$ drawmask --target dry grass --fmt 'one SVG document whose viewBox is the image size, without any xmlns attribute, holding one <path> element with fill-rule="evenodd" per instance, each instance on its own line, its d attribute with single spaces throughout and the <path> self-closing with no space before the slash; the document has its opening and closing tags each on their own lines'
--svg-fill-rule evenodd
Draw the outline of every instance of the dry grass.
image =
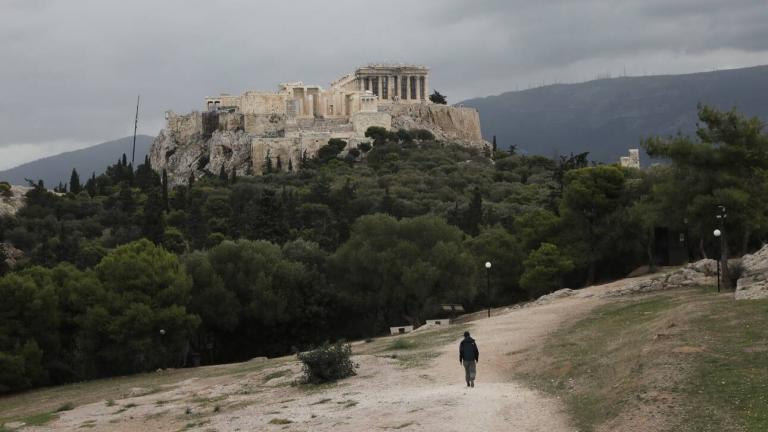
<svg viewBox="0 0 768 432">
<path fill-rule="evenodd" d="M 278 367 L 296 359 L 292 357 L 283 357 L 277 359 L 183 369 L 170 370 L 83 382 L 33 390 L 17 394 L 0 397 L 0 424 L 16 421 L 25 421 L 25 418 L 45 415 L 66 406 L 80 406 L 101 401 L 106 401 L 107 406 L 117 405 L 115 401 L 131 397 L 137 397 L 174 389 L 181 382 L 194 378 L 200 379 L 222 377 L 236 378 L 248 374 L 258 372 L 267 368 Z"/>
<path fill-rule="evenodd" d="M 717 295 L 708 289 L 673 292 L 628 300 L 598 308 L 588 317 L 555 333 L 541 348 L 525 354 L 526 361 L 518 362 L 516 373 L 538 388 L 563 398 L 577 428 L 582 431 L 632 430 L 637 431 L 722 431 L 727 430 L 768 431 L 768 357 L 759 347 L 768 348 L 768 301 L 735 302 L 730 294 Z"/>
</svg>

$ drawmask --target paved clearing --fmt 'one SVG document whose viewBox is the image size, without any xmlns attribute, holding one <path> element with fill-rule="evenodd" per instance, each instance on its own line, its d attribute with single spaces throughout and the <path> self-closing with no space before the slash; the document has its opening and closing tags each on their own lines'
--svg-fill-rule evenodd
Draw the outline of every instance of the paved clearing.
<svg viewBox="0 0 768 432">
<path fill-rule="evenodd" d="M 190 370 L 169 372 L 186 374 L 176 382 L 166 375 L 160 385 L 139 387 L 117 397 L 80 404 L 73 409 L 59 413 L 59 418 L 42 426 L 20 428 L 26 431 L 59 430 L 129 431 L 144 430 L 248 431 L 255 430 L 319 431 L 404 430 L 464 431 L 469 430 L 574 431 L 559 401 L 511 380 L 511 361 L 520 353 L 541 344 L 549 333 L 564 323 L 572 322 L 607 300 L 598 295 L 608 290 L 621 287 L 624 281 L 579 291 L 572 296 L 526 307 L 498 310 L 490 320 L 479 312 L 469 328 L 481 349 L 476 388 L 466 388 L 457 352 L 462 328 L 428 330 L 398 338 L 426 341 L 442 335 L 441 346 L 419 351 L 392 351 L 390 345 L 396 338 L 382 338 L 370 343 L 355 343 L 356 360 L 360 365 L 358 375 L 329 386 L 307 386 L 294 384 L 300 377 L 300 365 L 291 357 L 226 366 L 200 368 L 190 377 Z M 40 390 L 40 395 L 48 395 L 51 390 Z"/>
</svg>

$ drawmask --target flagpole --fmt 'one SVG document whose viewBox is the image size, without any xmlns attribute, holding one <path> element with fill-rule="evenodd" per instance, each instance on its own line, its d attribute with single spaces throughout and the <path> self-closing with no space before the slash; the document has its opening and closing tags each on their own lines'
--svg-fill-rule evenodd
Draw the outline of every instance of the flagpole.
<svg viewBox="0 0 768 432">
<path fill-rule="evenodd" d="M 132 167 L 136 166 L 135 165 L 135 147 L 136 141 L 137 127 L 138 119 L 139 107 L 140 95 L 138 95 L 137 98 L 137 102 L 135 119 L 134 130 L 133 140 L 132 157 L 131 162 L 132 160 Z"/>
</svg>

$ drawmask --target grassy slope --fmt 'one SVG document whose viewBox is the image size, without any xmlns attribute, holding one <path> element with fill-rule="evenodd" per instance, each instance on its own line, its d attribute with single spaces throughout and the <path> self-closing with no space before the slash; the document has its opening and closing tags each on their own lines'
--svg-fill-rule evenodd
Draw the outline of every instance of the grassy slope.
<svg viewBox="0 0 768 432">
<path fill-rule="evenodd" d="M 520 365 L 519 374 L 534 385 L 563 399 L 579 430 L 761 431 L 768 429 L 768 301 L 735 302 L 730 294 L 716 295 L 709 289 L 673 292 L 611 304 L 597 309 L 588 317 L 555 333 L 540 351 L 529 353 L 530 361 Z"/>
</svg>

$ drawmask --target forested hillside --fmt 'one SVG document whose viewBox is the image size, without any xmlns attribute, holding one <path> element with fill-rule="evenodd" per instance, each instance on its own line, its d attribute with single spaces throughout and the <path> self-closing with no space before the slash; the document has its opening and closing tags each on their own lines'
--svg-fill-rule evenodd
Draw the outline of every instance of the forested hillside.
<svg viewBox="0 0 768 432">
<path fill-rule="evenodd" d="M 611 163 L 626 155 L 628 148 L 638 148 L 642 140 L 654 136 L 670 136 L 678 133 L 691 134 L 696 130 L 696 104 L 705 104 L 723 110 L 736 109 L 749 116 L 756 116 L 768 122 L 768 65 L 748 68 L 679 75 L 624 77 L 597 80 L 575 84 L 558 84 L 464 101 L 463 105 L 479 108 L 485 138 L 490 141 L 495 134 L 500 147 L 517 146 L 521 152 L 549 156 L 589 150 L 593 160 Z"/>
<path fill-rule="evenodd" d="M 640 265 L 654 262 L 654 227 L 688 230 L 692 254 L 713 253 L 716 205 L 727 206 L 728 216 L 724 229 L 732 249 L 742 251 L 760 243 L 768 232 L 765 201 L 768 142 L 759 120 L 703 108 L 699 114 L 703 126 L 697 137 L 646 141 L 645 150 L 672 163 L 642 171 L 589 163 L 585 153 L 555 160 L 500 151 L 483 151 L 434 141 L 424 132 L 368 130 L 375 143 L 342 153 L 343 143 L 333 140 L 299 168 L 265 161 L 266 176 L 240 178 L 225 172 L 203 178 L 190 178 L 188 184 L 168 189 L 166 176 L 153 171 L 146 161 L 134 170 L 124 158 L 83 183 L 74 174 L 65 193 L 51 193 L 41 184 L 27 193 L 27 205 L 13 217 L 0 218 L 0 241 L 25 252 L 14 268 L 0 269 L 0 392 L 171 366 L 217 363 L 285 353 L 329 340 L 380 335 L 390 324 L 421 323 L 435 315 L 439 303 L 461 303 L 471 309 L 526 300 L 564 286 L 579 287 L 597 280 L 620 277 Z M 493 264 L 486 274 L 485 261 Z"/>
</svg>

